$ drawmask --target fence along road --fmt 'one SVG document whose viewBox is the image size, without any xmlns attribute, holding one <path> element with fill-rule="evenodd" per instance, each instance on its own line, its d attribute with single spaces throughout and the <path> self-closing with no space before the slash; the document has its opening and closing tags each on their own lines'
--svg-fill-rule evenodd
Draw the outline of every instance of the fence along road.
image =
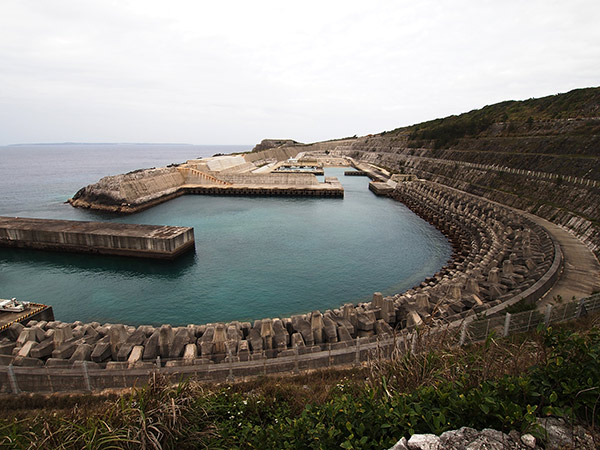
<svg viewBox="0 0 600 450">
<path fill-rule="evenodd" d="M 548 305 L 541 311 L 536 309 L 515 314 L 507 314 L 478 320 L 456 322 L 447 326 L 425 330 L 405 329 L 393 336 L 378 339 L 366 338 L 357 338 L 352 345 L 345 348 L 336 348 L 329 344 L 320 352 L 301 354 L 296 350 L 296 355 L 242 362 L 232 362 L 225 360 L 221 363 L 170 367 L 160 367 L 137 369 L 91 369 L 85 362 L 76 368 L 64 369 L 15 367 L 11 365 L 0 367 L 0 394 L 18 394 L 24 392 L 50 393 L 59 392 L 91 392 L 111 388 L 126 388 L 138 385 L 144 385 L 153 373 L 170 377 L 174 380 L 191 377 L 201 381 L 233 381 L 251 377 L 285 372 L 296 373 L 303 371 L 341 365 L 358 365 L 376 356 L 388 357 L 392 352 L 417 351 L 417 342 L 443 335 L 445 341 L 462 345 L 484 341 L 491 334 L 506 336 L 535 329 L 542 324 L 547 327 L 551 324 L 575 319 L 600 309 L 600 293 L 589 297 L 556 305 Z"/>
</svg>

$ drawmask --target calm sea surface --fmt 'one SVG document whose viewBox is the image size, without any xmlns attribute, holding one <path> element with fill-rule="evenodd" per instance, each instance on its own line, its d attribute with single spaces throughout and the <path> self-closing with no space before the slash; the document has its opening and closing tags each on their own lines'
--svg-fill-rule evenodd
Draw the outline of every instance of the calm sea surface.
<svg viewBox="0 0 600 450">
<path fill-rule="evenodd" d="M 451 248 L 442 235 L 399 203 L 374 196 L 368 189 L 368 178 L 343 176 L 344 169 L 326 169 L 326 176 L 338 176 L 345 189 L 345 199 L 184 196 L 137 214 L 122 216 L 76 209 L 64 202 L 80 188 L 105 176 L 141 168 L 158 167 L 202 156 L 248 150 L 249 146 L 116 145 L 48 145 L 0 147 L 0 215 L 187 226 L 194 226 L 197 251 L 170 263 L 118 257 L 69 254 L 0 248 L 0 299 L 13 297 L 52 305 L 57 319 L 158 325 L 164 323 L 178 325 L 282 316 L 337 307 L 344 303 L 368 300 L 374 291 L 390 294 L 406 290 L 438 270 L 451 256 Z"/>
</svg>

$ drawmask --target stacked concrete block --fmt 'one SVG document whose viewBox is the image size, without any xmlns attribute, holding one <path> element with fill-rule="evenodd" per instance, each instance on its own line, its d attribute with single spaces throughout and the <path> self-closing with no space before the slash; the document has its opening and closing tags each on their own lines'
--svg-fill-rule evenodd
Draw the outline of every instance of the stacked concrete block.
<svg viewBox="0 0 600 450">
<path fill-rule="evenodd" d="M 159 330 L 158 339 L 158 347 L 159 355 L 163 358 L 167 358 L 170 356 L 170 352 L 171 344 L 174 338 L 175 333 L 170 325 L 162 325 Z"/>
<path fill-rule="evenodd" d="M 256 326 L 249 331 L 247 338 L 247 340 L 249 343 L 249 350 L 254 354 L 262 354 L 263 350 L 263 339 L 261 335 L 260 331 Z"/>
<path fill-rule="evenodd" d="M 195 343 L 189 343 L 185 345 L 183 353 L 183 359 L 188 365 L 192 365 L 197 358 L 198 356 L 198 351 L 197 347 Z"/>
<path fill-rule="evenodd" d="M 178 358 L 182 356 L 184 351 L 185 346 L 190 343 L 191 338 L 189 330 L 186 328 L 179 328 L 174 334 L 173 338 L 169 346 L 169 358 Z"/>
<path fill-rule="evenodd" d="M 281 351 L 288 348 L 290 341 L 290 336 L 287 330 L 283 325 L 283 321 L 279 319 L 275 319 L 273 322 L 274 340 L 275 348 Z"/>
<path fill-rule="evenodd" d="M 248 361 L 250 357 L 250 344 L 248 340 L 240 340 L 238 345 L 237 354 L 238 358 L 242 361 Z"/>
<path fill-rule="evenodd" d="M 143 360 L 155 360 L 159 354 L 159 340 L 160 330 L 154 330 L 152 334 L 146 338 L 143 345 L 144 349 L 142 357 Z"/>
<path fill-rule="evenodd" d="M 294 316 L 292 319 L 292 326 L 294 331 L 299 332 L 302 336 L 304 341 L 307 346 L 312 346 L 315 344 L 315 340 L 310 322 L 302 316 Z"/>
<path fill-rule="evenodd" d="M 376 319 L 375 314 L 371 311 L 363 311 L 357 313 L 357 329 L 360 331 L 369 332 L 374 330 L 374 326 Z"/>
<path fill-rule="evenodd" d="M 91 354 L 91 360 L 97 363 L 102 363 L 110 359 L 112 355 L 112 352 L 110 340 L 110 336 L 105 336 L 98 341 L 95 345 L 93 350 Z"/>
<path fill-rule="evenodd" d="M 199 338 L 197 343 L 200 349 L 201 356 L 205 357 L 210 357 L 212 354 L 214 345 L 213 340 L 214 336 L 215 328 L 214 326 L 207 326 L 201 338 Z"/>
<path fill-rule="evenodd" d="M 311 328 L 313 336 L 314 336 L 315 344 L 321 344 L 325 342 L 324 326 L 323 316 L 320 311 L 315 311 L 311 313 Z"/>
<path fill-rule="evenodd" d="M 218 323 L 215 327 L 212 342 L 213 343 L 212 352 L 215 355 L 221 355 L 224 357 L 226 353 L 226 344 L 227 338 L 225 325 L 222 323 Z"/>
</svg>

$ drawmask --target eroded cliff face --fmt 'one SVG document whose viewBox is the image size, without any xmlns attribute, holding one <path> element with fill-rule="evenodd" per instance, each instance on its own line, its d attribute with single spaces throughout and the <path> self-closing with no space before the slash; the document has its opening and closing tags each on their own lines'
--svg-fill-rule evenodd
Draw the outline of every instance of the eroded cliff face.
<svg viewBox="0 0 600 450">
<path fill-rule="evenodd" d="M 118 212 L 127 212 L 143 205 L 151 205 L 158 200 L 177 195 L 177 191 L 184 183 L 184 177 L 175 166 L 155 169 L 144 169 L 124 174 L 104 177 L 94 184 L 89 185 L 79 190 L 69 202 L 74 206 L 79 207 L 100 209 Z"/>
</svg>

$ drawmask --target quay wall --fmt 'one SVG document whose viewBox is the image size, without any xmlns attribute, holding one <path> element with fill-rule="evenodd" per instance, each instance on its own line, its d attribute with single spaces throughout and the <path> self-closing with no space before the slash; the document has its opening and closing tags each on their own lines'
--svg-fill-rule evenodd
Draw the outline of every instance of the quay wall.
<svg viewBox="0 0 600 450">
<path fill-rule="evenodd" d="M 289 186 L 268 186 L 252 185 L 218 186 L 184 186 L 181 192 L 187 194 L 212 195 L 252 196 L 283 196 L 306 197 L 324 197 L 343 198 L 344 192 L 343 187 L 321 187 L 309 185 Z"/>
<path fill-rule="evenodd" d="M 0 217 L 0 246 L 91 253 L 122 255 L 166 259 L 171 259 L 194 247 L 194 236 L 193 229 L 188 227 L 178 227 L 88 222 L 42 219 Z"/>
<path fill-rule="evenodd" d="M 317 178 L 312 174 L 297 174 L 275 173 L 271 173 L 269 174 L 220 174 L 219 178 L 224 181 L 234 184 L 247 185 L 269 185 L 292 186 L 305 186 L 318 185 L 319 183 Z"/>
<path fill-rule="evenodd" d="M 0 336 L 14 323 L 25 325 L 31 321 L 41 322 L 42 321 L 54 321 L 53 306 L 35 303 L 30 303 L 29 308 L 25 311 L 19 313 L 7 312 L 0 312 Z"/>
</svg>

